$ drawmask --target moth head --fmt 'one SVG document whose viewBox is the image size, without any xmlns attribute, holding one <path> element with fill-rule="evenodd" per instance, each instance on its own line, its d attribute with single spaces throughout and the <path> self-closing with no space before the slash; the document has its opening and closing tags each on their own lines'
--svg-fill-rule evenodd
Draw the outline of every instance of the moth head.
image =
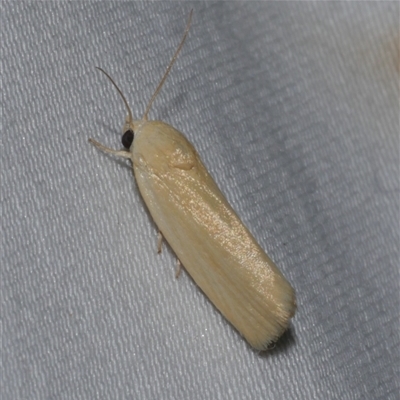
<svg viewBox="0 0 400 400">
<path fill-rule="evenodd" d="M 108 73 L 101 68 L 95 67 L 104 74 L 111 82 L 118 92 L 122 99 L 128 112 L 125 123 L 123 130 L 123 135 L 121 139 L 122 144 L 125 148 L 129 150 L 132 145 L 134 139 L 134 135 L 135 127 L 136 126 L 144 121 L 148 121 L 148 114 L 154 101 L 161 89 L 178 55 L 183 46 L 189 30 L 191 22 L 193 10 L 190 11 L 189 17 L 183 37 L 162 78 L 151 98 L 147 106 L 144 114 L 141 121 L 134 121 L 133 119 L 132 112 L 126 99 L 124 95 L 117 85 Z"/>
</svg>

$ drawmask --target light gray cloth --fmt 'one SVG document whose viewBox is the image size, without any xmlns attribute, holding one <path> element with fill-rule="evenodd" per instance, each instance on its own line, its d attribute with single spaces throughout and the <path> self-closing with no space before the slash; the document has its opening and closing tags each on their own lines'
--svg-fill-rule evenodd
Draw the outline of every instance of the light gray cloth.
<svg viewBox="0 0 400 400">
<path fill-rule="evenodd" d="M 170 2 L 42 2 L 2 1 L 1 227 L 1 399 L 399 399 L 399 85 L 400 65 L 399 2 L 362 3 Z M 90 136 L 113 148 L 120 148 L 120 131 L 125 115 L 124 105 L 109 81 L 93 67 L 100 66 L 110 73 L 123 91 L 139 119 L 180 40 L 191 8 L 194 7 L 193 23 L 187 41 L 149 116 L 166 121 L 187 135 L 238 214 L 296 289 L 299 307 L 290 329 L 272 351 L 261 354 L 254 352 L 205 297 L 186 273 L 175 279 L 175 256 L 168 246 L 157 256 L 157 230 L 138 191 L 128 162 L 104 155 L 87 143 Z"/>
</svg>

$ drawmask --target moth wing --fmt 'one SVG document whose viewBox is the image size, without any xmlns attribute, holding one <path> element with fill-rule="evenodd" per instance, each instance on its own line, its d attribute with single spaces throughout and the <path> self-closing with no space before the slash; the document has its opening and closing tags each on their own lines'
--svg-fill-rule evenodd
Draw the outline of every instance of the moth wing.
<svg viewBox="0 0 400 400">
<path fill-rule="evenodd" d="M 254 348 L 263 350 L 283 333 L 295 311 L 295 296 L 294 291 L 275 265 L 260 247 L 231 207 L 207 171 L 193 147 L 182 134 L 168 125 L 160 122 L 150 122 L 155 125 L 144 129 L 135 143 L 133 159 L 135 176 L 142 196 L 156 224 L 189 274 L 217 308 L 246 339 Z"/>
</svg>

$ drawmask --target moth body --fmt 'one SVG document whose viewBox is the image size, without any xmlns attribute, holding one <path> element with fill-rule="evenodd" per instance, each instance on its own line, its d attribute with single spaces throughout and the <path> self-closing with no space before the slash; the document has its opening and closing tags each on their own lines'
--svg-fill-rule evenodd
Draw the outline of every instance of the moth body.
<svg viewBox="0 0 400 400">
<path fill-rule="evenodd" d="M 282 334 L 295 310 L 295 296 L 294 291 L 275 265 L 258 244 L 231 207 L 208 172 L 194 148 L 184 135 L 168 124 L 159 121 L 134 124 L 135 138 L 130 149 L 135 177 L 142 196 L 158 228 L 190 275 L 216 307 L 247 340 L 255 349 L 264 349 Z"/>
</svg>

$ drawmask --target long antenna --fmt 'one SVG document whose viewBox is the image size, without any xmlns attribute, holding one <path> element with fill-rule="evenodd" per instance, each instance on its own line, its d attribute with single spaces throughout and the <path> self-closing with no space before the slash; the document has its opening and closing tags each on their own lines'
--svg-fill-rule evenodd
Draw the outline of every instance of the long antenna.
<svg viewBox="0 0 400 400">
<path fill-rule="evenodd" d="M 154 101 L 161 89 L 170 71 L 178 56 L 178 55 L 182 48 L 188 33 L 191 23 L 193 8 L 190 12 L 189 19 L 186 26 L 183 37 L 165 72 L 160 82 L 150 100 L 143 116 L 143 120 L 147 120 L 148 118 L 148 114 L 152 105 Z"/>
<path fill-rule="evenodd" d="M 131 123 L 133 120 L 132 112 L 126 99 L 122 92 L 114 81 L 109 74 L 99 67 L 94 67 L 104 73 L 114 86 L 117 90 L 121 97 L 127 109 L 128 113 L 128 123 Z"/>
</svg>

